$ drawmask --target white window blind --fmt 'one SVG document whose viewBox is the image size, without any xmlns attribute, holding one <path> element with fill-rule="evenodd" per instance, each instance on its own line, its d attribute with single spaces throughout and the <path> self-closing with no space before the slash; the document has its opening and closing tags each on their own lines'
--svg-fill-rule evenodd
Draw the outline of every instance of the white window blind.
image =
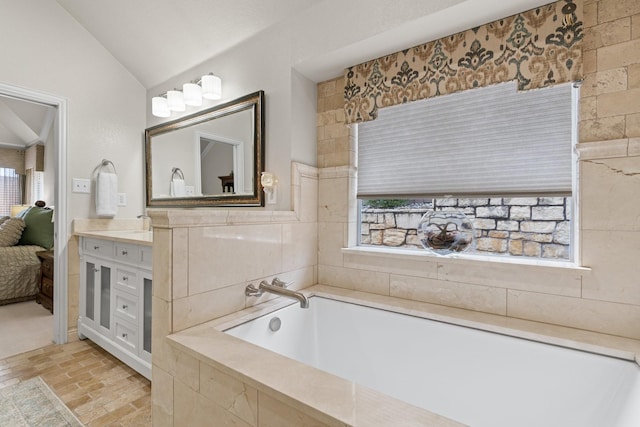
<svg viewBox="0 0 640 427">
<path fill-rule="evenodd" d="M 572 108 L 572 84 L 558 85 L 543 89 L 520 92 L 516 91 L 516 82 L 511 82 L 452 94 L 380 109 L 377 120 L 358 124 L 358 198 L 427 197 L 489 195 L 570 195 L 572 188 Z"/>
<path fill-rule="evenodd" d="M 17 174 L 15 169 L 0 167 L 0 216 L 10 215 L 12 205 L 17 205 L 22 203 L 22 192 L 20 180 L 20 175 Z"/>
</svg>

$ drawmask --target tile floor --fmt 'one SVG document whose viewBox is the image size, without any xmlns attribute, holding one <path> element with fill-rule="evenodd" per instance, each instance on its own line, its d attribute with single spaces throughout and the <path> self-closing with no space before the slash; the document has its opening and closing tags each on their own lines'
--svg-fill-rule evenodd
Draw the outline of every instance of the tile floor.
<svg viewBox="0 0 640 427">
<path fill-rule="evenodd" d="M 0 388 L 14 384 L 39 375 L 87 427 L 151 426 L 151 386 L 148 380 L 90 341 L 86 340 L 73 342 L 62 345 L 52 345 L 0 360 Z"/>
</svg>

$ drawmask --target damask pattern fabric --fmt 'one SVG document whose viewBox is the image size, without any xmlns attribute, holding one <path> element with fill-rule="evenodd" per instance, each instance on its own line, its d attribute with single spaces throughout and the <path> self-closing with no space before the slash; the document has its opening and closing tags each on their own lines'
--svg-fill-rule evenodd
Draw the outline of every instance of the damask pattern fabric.
<svg viewBox="0 0 640 427">
<path fill-rule="evenodd" d="M 518 90 L 529 90 L 582 79 L 582 42 L 583 36 L 582 1 L 562 0 L 481 26 L 348 68 L 345 72 L 345 116 L 347 123 L 363 122 L 375 119 L 380 108 L 513 80 L 518 80 Z"/>
</svg>

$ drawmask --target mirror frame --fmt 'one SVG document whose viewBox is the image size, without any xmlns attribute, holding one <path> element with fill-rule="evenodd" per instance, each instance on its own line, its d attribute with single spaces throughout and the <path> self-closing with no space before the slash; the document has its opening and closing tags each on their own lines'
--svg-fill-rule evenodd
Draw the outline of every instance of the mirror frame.
<svg viewBox="0 0 640 427">
<path fill-rule="evenodd" d="M 187 116 L 145 129 L 145 159 L 146 203 L 147 207 L 231 207 L 264 206 L 265 199 L 260 177 L 265 168 L 265 149 L 264 92 L 261 90 L 233 100 Z M 233 195 L 227 196 L 211 195 L 184 197 L 153 198 L 152 167 L 152 137 L 185 128 L 245 110 L 254 108 L 253 135 L 254 152 L 253 159 L 253 195 Z"/>
</svg>

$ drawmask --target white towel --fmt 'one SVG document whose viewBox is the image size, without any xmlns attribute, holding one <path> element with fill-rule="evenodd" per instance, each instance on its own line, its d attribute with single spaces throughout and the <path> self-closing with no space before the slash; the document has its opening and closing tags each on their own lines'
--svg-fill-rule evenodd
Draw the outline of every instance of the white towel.
<svg viewBox="0 0 640 427">
<path fill-rule="evenodd" d="M 170 195 L 173 197 L 185 197 L 186 195 L 186 185 L 184 180 L 182 179 L 173 179 L 170 184 Z"/>
<path fill-rule="evenodd" d="M 113 173 L 103 172 L 99 172 L 96 179 L 96 212 L 98 216 L 109 217 L 113 217 L 117 214 L 118 198 L 117 194 L 118 188 L 117 175 Z"/>
</svg>

